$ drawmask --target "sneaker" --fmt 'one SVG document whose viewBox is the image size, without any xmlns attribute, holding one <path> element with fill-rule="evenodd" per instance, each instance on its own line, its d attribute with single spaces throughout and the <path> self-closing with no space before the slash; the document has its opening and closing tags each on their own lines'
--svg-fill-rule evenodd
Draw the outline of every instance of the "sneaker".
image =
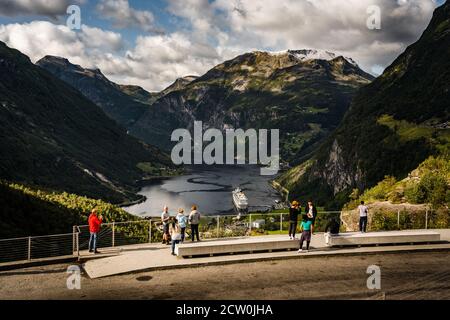
<svg viewBox="0 0 450 320">
<path fill-rule="evenodd" d="M 299 249 L 298 252 L 299 253 L 303 253 L 303 249 Z"/>
<path fill-rule="evenodd" d="M 289 236 L 289 239 L 292 240 L 293 240 L 292 236 Z"/>
</svg>

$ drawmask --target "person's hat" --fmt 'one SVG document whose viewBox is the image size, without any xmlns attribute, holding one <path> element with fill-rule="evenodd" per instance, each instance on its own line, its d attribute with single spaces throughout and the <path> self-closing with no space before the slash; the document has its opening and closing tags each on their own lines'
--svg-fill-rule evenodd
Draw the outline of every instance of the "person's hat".
<svg viewBox="0 0 450 320">
<path fill-rule="evenodd" d="M 293 201 L 292 206 L 298 206 L 299 204 L 299 202 L 297 201 Z"/>
</svg>

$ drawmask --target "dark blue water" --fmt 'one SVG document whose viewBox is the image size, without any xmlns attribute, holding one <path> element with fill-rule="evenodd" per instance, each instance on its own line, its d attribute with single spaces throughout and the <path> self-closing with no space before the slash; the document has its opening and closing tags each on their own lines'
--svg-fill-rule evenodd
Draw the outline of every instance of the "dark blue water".
<svg viewBox="0 0 450 320">
<path fill-rule="evenodd" d="M 278 193 L 271 187 L 269 183 L 275 177 L 271 176 L 260 176 L 260 167 L 254 166 L 221 166 L 219 167 L 195 167 L 187 175 L 172 178 L 144 187 L 139 193 L 147 197 L 147 201 L 124 209 L 135 215 L 142 216 L 159 216 L 164 206 L 167 205 L 171 213 L 176 213 L 179 208 L 184 208 L 186 212 L 190 212 L 190 209 L 193 204 L 197 205 L 202 213 L 206 215 L 214 215 L 235 214 L 232 198 L 232 191 L 237 187 L 243 189 L 249 199 L 249 205 L 255 209 L 261 209 L 265 206 L 271 206 L 275 204 L 275 200 L 281 199 Z"/>
</svg>

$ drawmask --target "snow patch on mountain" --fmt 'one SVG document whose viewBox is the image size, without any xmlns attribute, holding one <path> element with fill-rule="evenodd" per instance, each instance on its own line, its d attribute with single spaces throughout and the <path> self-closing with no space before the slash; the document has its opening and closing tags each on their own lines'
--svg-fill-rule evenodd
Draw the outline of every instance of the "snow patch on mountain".
<svg viewBox="0 0 450 320">
<path fill-rule="evenodd" d="M 275 52 L 267 52 L 273 56 L 282 55 L 290 55 L 294 57 L 299 61 L 304 62 L 302 61 L 319 60 L 323 60 L 330 61 L 335 59 L 341 55 L 328 51 L 324 50 L 310 49 L 303 49 L 301 50 L 287 50 Z M 352 58 L 344 57 L 348 62 L 356 66 L 358 66 L 356 62 Z"/>
</svg>

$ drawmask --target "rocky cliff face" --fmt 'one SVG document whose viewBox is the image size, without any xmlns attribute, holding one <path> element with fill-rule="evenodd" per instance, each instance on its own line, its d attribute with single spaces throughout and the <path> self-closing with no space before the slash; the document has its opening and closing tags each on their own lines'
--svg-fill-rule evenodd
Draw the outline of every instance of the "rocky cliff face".
<svg viewBox="0 0 450 320">
<path fill-rule="evenodd" d="M 350 186 L 359 186 L 362 176 L 361 169 L 357 167 L 355 171 L 350 171 L 346 169 L 349 168 L 349 164 L 346 163 L 349 159 L 346 158 L 342 148 L 339 144 L 338 140 L 334 140 L 330 152 L 329 156 L 323 170 L 318 170 L 318 168 L 314 171 L 313 169 L 313 174 L 318 178 L 325 180 L 327 184 L 331 186 L 335 195 L 349 187 Z M 355 159 L 350 159 L 351 161 Z"/>
</svg>

